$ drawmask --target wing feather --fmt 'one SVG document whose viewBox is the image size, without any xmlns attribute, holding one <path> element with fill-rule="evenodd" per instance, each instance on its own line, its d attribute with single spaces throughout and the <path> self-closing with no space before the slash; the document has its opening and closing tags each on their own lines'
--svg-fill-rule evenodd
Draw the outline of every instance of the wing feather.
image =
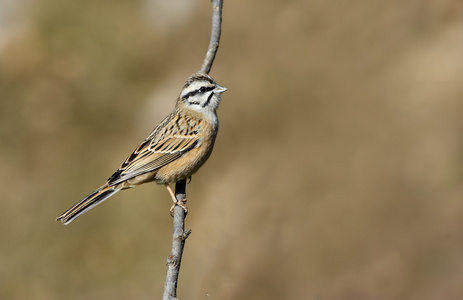
<svg viewBox="0 0 463 300">
<path fill-rule="evenodd" d="M 180 111 L 176 110 L 165 119 L 153 131 L 144 142 L 139 145 L 120 167 L 108 180 L 107 185 L 115 185 L 140 175 L 154 171 L 174 161 L 190 150 L 197 146 L 200 142 L 198 134 L 201 127 L 201 119 L 194 118 L 183 115 Z"/>
<path fill-rule="evenodd" d="M 197 145 L 199 141 L 196 136 L 178 136 L 178 135 L 155 143 L 153 140 L 151 144 L 145 144 L 145 146 L 137 148 L 134 152 L 108 180 L 108 185 L 114 185 L 135 177 L 158 169 L 168 164 L 177 159 Z"/>
</svg>

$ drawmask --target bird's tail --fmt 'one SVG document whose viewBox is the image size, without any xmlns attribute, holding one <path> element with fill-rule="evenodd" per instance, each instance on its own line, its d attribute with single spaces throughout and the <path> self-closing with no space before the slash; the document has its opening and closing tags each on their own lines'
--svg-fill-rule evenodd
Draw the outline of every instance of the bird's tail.
<svg viewBox="0 0 463 300">
<path fill-rule="evenodd" d="M 68 224 L 78 217 L 83 214 L 110 197 L 120 190 L 113 187 L 109 188 L 101 188 L 101 187 L 96 190 L 80 201 L 74 205 L 62 214 L 55 220 L 60 221 L 65 225 Z"/>
</svg>

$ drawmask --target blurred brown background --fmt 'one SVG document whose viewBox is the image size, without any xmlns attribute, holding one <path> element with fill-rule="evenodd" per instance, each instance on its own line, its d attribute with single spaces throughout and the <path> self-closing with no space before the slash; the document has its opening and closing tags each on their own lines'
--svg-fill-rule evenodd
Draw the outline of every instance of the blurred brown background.
<svg viewBox="0 0 463 300">
<path fill-rule="evenodd" d="M 274 1 L 225 1 L 222 41 L 211 75 L 230 90 L 224 94 L 219 112 L 221 127 L 213 156 L 188 186 L 188 228 L 194 230 L 186 245 L 178 290 L 180 299 L 463 299 L 463 3 L 457 0 L 394 1 Z M 83 1 L 1 0 L 0 7 L 0 188 L 2 199 L 0 214 L 0 299 L 160 299 L 171 240 L 170 198 L 165 188 L 151 184 L 120 193 L 68 226 L 53 221 L 60 213 L 104 182 L 127 156 L 172 109 L 177 96 L 188 75 L 200 68 L 210 36 L 210 3 L 206 0 Z"/>
</svg>

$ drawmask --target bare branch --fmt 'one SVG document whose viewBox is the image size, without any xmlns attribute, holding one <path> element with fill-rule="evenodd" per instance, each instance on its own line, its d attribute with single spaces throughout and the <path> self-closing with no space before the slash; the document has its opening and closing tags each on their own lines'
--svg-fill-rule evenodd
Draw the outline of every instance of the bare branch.
<svg viewBox="0 0 463 300">
<path fill-rule="evenodd" d="M 163 300 L 178 300 L 176 297 L 179 272 L 184 248 L 185 240 L 191 232 L 190 230 L 185 231 L 184 227 L 186 214 L 183 208 L 179 206 L 175 206 L 174 210 L 173 229 L 173 238 L 171 254 L 167 257 L 167 271 L 164 289 Z M 223 0 L 211 0 L 212 4 L 212 25 L 210 42 L 206 56 L 201 67 L 200 72 L 208 74 L 210 71 L 218 49 L 220 40 Z M 176 183 L 175 192 L 176 199 L 180 201 L 186 199 L 186 179 Z"/>
<path fill-rule="evenodd" d="M 206 74 L 209 74 L 219 46 L 221 31 L 222 14 L 223 0 L 211 0 L 212 4 L 212 24 L 211 37 L 207 53 L 202 65 L 200 71 Z"/>
<path fill-rule="evenodd" d="M 167 259 L 167 273 L 164 288 L 163 300 L 172 300 L 177 299 L 176 297 L 177 285 L 180 267 L 185 241 L 191 231 L 190 230 L 184 231 L 185 212 L 184 209 L 179 206 L 175 206 L 174 210 L 173 227 L 173 234 L 172 249 L 170 254 Z M 180 201 L 186 199 L 186 179 L 176 182 L 175 191 L 176 199 Z"/>
</svg>

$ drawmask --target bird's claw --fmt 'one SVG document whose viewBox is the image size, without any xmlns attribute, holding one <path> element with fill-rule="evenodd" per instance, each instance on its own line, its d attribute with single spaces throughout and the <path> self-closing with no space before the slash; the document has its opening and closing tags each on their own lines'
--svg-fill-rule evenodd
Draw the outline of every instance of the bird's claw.
<svg viewBox="0 0 463 300">
<path fill-rule="evenodd" d="M 175 205 L 181 207 L 184 211 L 186 216 L 188 212 L 188 208 L 185 205 L 187 201 L 186 199 L 183 200 L 178 200 L 175 202 L 173 204 L 170 209 L 170 214 L 173 218 L 174 214 Z"/>
</svg>

